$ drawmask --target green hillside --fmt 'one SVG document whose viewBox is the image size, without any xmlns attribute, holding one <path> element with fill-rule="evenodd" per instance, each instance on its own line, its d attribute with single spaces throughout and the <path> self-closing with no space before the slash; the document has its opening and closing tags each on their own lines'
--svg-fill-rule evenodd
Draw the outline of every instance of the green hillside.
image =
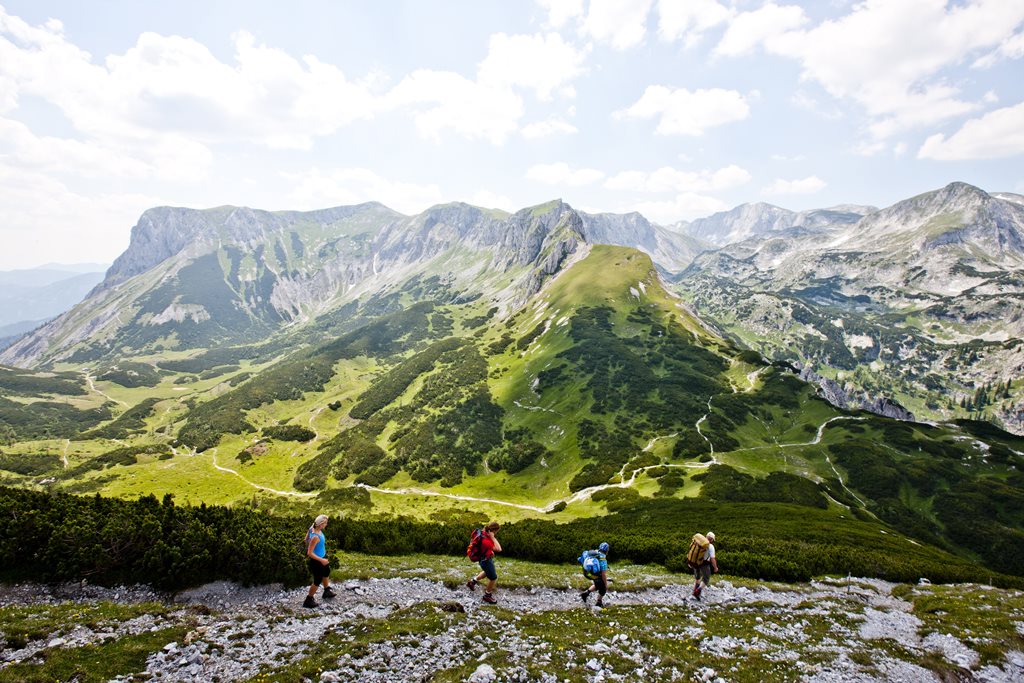
<svg viewBox="0 0 1024 683">
<path fill-rule="evenodd" d="M 436 523 L 488 516 L 508 520 L 584 521 L 611 513 L 658 514 L 688 529 L 725 523 L 735 538 L 745 538 L 744 518 L 758 529 L 757 538 L 794 533 L 793 520 L 806 524 L 818 555 L 829 535 L 894 537 L 903 548 L 937 548 L 1011 575 L 1024 573 L 1024 441 L 981 422 L 925 426 L 839 411 L 820 399 L 783 364 L 772 364 L 708 329 L 664 289 L 650 258 L 633 249 L 597 245 L 549 279 L 525 304 L 510 309 L 489 289 L 461 290 L 441 274 L 423 273 L 312 320 L 309 325 L 239 345 L 213 345 L 194 352 L 142 352 L 98 368 L 59 364 L 53 373 L 0 370 L 0 485 L 125 497 L 172 494 L 179 503 L 247 504 L 286 514 L 328 510 L 359 518 L 409 516 Z M 798 563 L 825 571 L 836 568 L 807 558 Z"/>
</svg>

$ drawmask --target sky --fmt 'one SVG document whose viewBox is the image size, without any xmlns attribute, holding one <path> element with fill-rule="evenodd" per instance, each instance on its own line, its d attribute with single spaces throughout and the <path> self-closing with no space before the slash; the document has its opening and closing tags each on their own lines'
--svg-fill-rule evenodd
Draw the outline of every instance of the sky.
<svg viewBox="0 0 1024 683">
<path fill-rule="evenodd" d="M 376 201 L 409 215 L 451 200 L 511 211 L 559 198 L 586 212 L 638 212 L 667 226 L 758 200 L 799 211 L 848 203 L 884 206 L 958 180 L 992 191 L 1024 192 L 1024 4 L 1022 0 L 823 0 L 802 3 L 735 0 L 476 0 L 347 2 L 338 0 L 68 1 L 0 0 L 0 270 L 32 267 L 49 262 L 110 262 L 128 246 L 131 228 L 147 207 L 241 205 L 270 210 L 303 210 Z"/>
</svg>

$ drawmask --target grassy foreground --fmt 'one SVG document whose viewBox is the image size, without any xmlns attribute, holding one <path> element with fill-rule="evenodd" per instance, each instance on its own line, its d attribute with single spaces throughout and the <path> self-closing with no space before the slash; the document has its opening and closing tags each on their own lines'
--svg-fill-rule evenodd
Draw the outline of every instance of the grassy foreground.
<svg viewBox="0 0 1024 683">
<path fill-rule="evenodd" d="M 716 576 L 708 603 L 679 602 L 678 596 L 688 588 L 690 578 L 650 566 L 611 562 L 613 584 L 608 607 L 600 612 L 581 606 L 574 594 L 585 582 L 575 567 L 500 558 L 501 605 L 481 608 L 477 597 L 462 588 L 422 595 L 422 584 L 400 579 L 425 579 L 457 585 L 474 570 L 464 558 L 416 555 L 398 557 L 342 552 L 332 557 L 341 603 L 318 610 L 302 610 L 293 591 L 272 604 L 234 603 L 222 609 L 93 601 L 1 606 L 0 611 L 0 655 L 33 649 L 35 654 L 13 664 L 0 664 L 0 681 L 100 681 L 123 675 L 125 680 L 147 680 L 153 676 L 153 657 L 171 643 L 206 642 L 208 680 L 315 681 L 330 670 L 344 680 L 392 680 L 429 671 L 431 681 L 466 681 L 482 664 L 492 667 L 498 680 L 591 682 L 600 671 L 605 679 L 694 680 L 709 670 L 728 681 L 800 680 L 821 675 L 858 680 L 937 677 L 940 681 L 999 675 L 994 680 L 1015 680 L 1006 655 L 1024 651 L 1024 592 L 976 585 L 940 586 L 895 585 L 859 580 L 790 585 Z M 249 641 L 275 642 L 273 638 L 307 628 L 311 634 L 270 659 L 253 662 L 229 676 L 217 675 L 217 658 L 235 658 Z M 379 617 L 357 617 L 350 612 L 360 604 L 380 604 L 379 585 L 410 598 Z M 96 642 L 55 642 L 83 628 L 94 633 Z M 143 619 L 145 628 L 131 628 Z"/>
</svg>

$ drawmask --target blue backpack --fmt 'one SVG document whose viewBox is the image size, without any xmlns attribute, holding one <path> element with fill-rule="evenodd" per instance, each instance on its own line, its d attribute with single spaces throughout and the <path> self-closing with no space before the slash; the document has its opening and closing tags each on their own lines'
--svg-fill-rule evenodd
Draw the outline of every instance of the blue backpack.
<svg viewBox="0 0 1024 683">
<path fill-rule="evenodd" d="M 577 560 L 582 567 L 583 573 L 587 579 L 594 579 L 600 575 L 601 567 L 599 551 L 595 550 L 584 550 Z"/>
</svg>

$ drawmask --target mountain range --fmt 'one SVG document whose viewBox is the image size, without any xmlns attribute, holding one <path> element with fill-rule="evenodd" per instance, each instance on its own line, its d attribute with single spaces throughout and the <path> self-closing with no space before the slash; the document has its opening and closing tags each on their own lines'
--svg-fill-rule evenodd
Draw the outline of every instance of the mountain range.
<svg viewBox="0 0 1024 683">
<path fill-rule="evenodd" d="M 587 214 L 557 200 L 510 214 L 454 202 L 408 217 L 375 203 L 309 212 L 268 212 L 239 207 L 150 209 L 132 230 L 132 242 L 82 303 L 2 351 L 0 373 L 0 483 L 129 496 L 172 493 L 181 501 L 236 503 L 262 496 L 274 506 L 311 504 L 366 515 L 459 515 L 470 504 L 480 513 L 572 519 L 650 503 L 650 498 L 704 498 L 737 505 L 758 503 L 819 509 L 834 524 L 858 518 L 1016 574 L 1024 564 L 1024 440 L 976 417 L 995 418 L 1012 428 L 1017 404 L 1023 206 L 1016 195 L 994 195 L 957 183 L 877 211 L 855 206 L 800 214 L 756 204 L 703 224 L 695 237 L 652 224 L 639 215 Z M 956 538 L 979 538 L 972 551 L 961 551 Z M 710 240 L 743 239 L 709 250 Z"/>
</svg>

